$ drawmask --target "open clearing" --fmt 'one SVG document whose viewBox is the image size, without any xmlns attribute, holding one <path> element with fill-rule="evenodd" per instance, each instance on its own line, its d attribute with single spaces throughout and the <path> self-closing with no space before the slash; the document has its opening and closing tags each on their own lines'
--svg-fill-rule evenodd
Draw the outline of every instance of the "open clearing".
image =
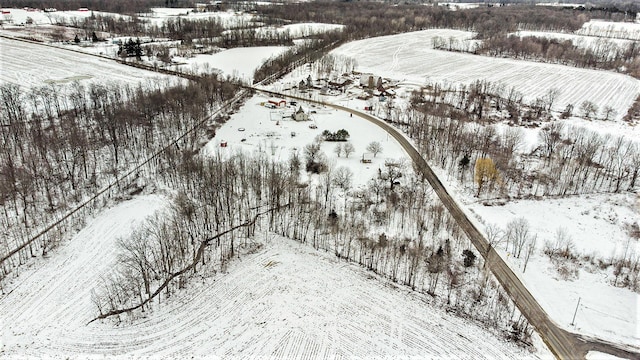
<svg viewBox="0 0 640 360">
<path fill-rule="evenodd" d="M 239 77 L 250 82 L 252 81 L 254 72 L 265 61 L 270 58 L 279 55 L 290 47 L 282 46 L 262 46 L 260 47 L 244 47 L 228 49 L 214 54 L 199 54 L 189 58 L 174 57 L 174 61 L 181 63 L 181 65 L 176 65 L 175 69 L 179 71 L 193 71 L 197 73 L 209 73 L 212 69 L 216 69 L 221 72 L 224 76 L 230 76 Z"/>
<path fill-rule="evenodd" d="M 3 325 L 0 340 L 0 356 L 4 358 L 46 357 L 67 358 L 107 357 L 129 358 L 133 357 L 170 358 L 202 357 L 247 358 L 264 357 L 280 359 L 354 357 L 361 358 L 404 357 L 475 359 L 524 359 L 537 357 L 503 341 L 474 324 L 432 308 L 419 295 L 372 277 L 370 273 L 357 266 L 340 262 L 330 254 L 321 253 L 290 240 L 268 235 L 261 250 L 232 261 L 227 273 L 197 279 L 187 288 L 167 299 L 136 322 L 116 325 L 109 321 L 86 324 L 97 312 L 91 302 L 91 290 L 110 269 L 115 259 L 115 240 L 129 232 L 148 215 L 167 206 L 166 199 L 156 195 L 145 195 L 122 203 L 100 214 L 70 241 L 54 252 L 36 268 L 24 269 L 18 284 L 9 284 L 10 292 L 0 299 L 0 321 Z M 548 359 L 551 355 L 546 352 L 537 355 Z"/>
<path fill-rule="evenodd" d="M 9 83 L 19 85 L 23 87 L 40 87 L 52 82 L 58 83 L 76 80 L 82 82 L 115 82 L 136 83 L 147 81 L 158 86 L 158 82 L 175 78 L 121 64 L 114 61 L 74 52 L 25 42 L 0 38 L 0 83 Z"/>
<path fill-rule="evenodd" d="M 358 62 L 358 70 L 400 80 L 404 79 L 423 83 L 430 82 L 461 84 L 467 84 L 480 80 L 503 84 L 507 90 L 512 87 L 524 95 L 525 102 L 532 102 L 537 98 L 542 98 L 553 88 L 559 89 L 560 93 L 554 105 L 554 110 L 560 111 L 568 104 L 573 104 L 577 110 L 582 102 L 591 101 L 601 109 L 609 105 L 618 111 L 617 118 L 622 118 L 640 92 L 640 81 L 629 76 L 611 72 L 577 68 L 560 65 L 481 56 L 436 50 L 431 48 L 431 41 L 433 34 L 430 30 L 373 38 L 347 43 L 332 51 L 332 53 L 355 58 Z"/>
<path fill-rule="evenodd" d="M 334 152 L 335 146 L 345 144 L 341 142 L 322 142 L 321 148 L 333 167 L 346 166 L 354 172 L 354 187 L 365 186 L 369 180 L 377 175 L 379 168 L 383 168 L 386 159 L 409 159 L 400 144 L 383 130 L 359 117 L 350 117 L 348 113 L 325 107 L 311 107 L 306 103 L 300 102 L 295 106 L 273 109 L 269 109 L 260 104 L 268 102 L 268 98 L 257 95 L 248 100 L 244 106 L 225 124 L 216 131 L 216 136 L 204 147 L 203 153 L 211 155 L 219 151 L 223 154 L 233 154 L 237 152 L 245 152 L 250 154 L 261 153 L 282 161 L 287 161 L 294 150 L 304 159 L 304 147 L 310 143 L 326 129 L 333 133 L 343 128 L 350 133 L 349 141 L 356 150 L 348 159 L 343 155 L 339 158 Z M 368 144 L 373 141 L 378 141 L 384 150 L 374 158 L 370 164 L 364 164 L 360 162 Z M 289 115 L 301 107 L 307 113 L 311 112 L 309 121 L 294 121 Z M 220 147 L 222 141 L 227 143 L 227 147 Z M 313 129 L 309 125 L 318 127 Z"/>
<path fill-rule="evenodd" d="M 609 194 L 605 195 L 590 195 L 563 199 L 531 200 L 522 200 L 510 202 L 503 206 L 482 206 L 479 202 L 469 205 L 470 209 L 481 217 L 486 224 L 496 224 L 505 229 L 507 222 L 523 216 L 530 222 L 532 232 L 538 235 L 536 251 L 523 274 L 524 258 L 518 259 L 504 251 L 504 244 L 496 246 L 508 263 L 520 277 L 550 316 L 559 324 L 569 330 L 630 344 L 640 347 L 639 314 L 640 295 L 626 288 L 614 287 L 611 283 L 613 276 L 610 269 L 604 272 L 596 266 L 582 260 L 583 266 L 577 268 L 577 275 L 564 280 L 555 266 L 543 252 L 545 242 L 553 242 L 557 228 L 564 228 L 572 239 L 577 253 L 607 259 L 613 256 L 621 256 L 626 252 L 640 252 L 640 244 L 629 237 L 624 229 L 625 225 L 640 221 L 638 213 L 638 196 L 631 194 Z M 579 297 L 581 300 L 574 326 L 570 325 Z M 573 268 L 571 262 L 566 259 L 569 269 Z"/>
</svg>

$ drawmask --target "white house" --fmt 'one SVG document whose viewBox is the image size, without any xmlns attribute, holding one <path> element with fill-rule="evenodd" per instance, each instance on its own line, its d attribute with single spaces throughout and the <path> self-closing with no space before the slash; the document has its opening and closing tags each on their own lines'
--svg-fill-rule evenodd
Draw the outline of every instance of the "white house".
<svg viewBox="0 0 640 360">
<path fill-rule="evenodd" d="M 309 115 L 306 113 L 304 111 L 301 106 L 300 106 L 298 110 L 293 114 L 292 113 L 292 118 L 296 121 L 305 121 L 309 120 Z"/>
</svg>

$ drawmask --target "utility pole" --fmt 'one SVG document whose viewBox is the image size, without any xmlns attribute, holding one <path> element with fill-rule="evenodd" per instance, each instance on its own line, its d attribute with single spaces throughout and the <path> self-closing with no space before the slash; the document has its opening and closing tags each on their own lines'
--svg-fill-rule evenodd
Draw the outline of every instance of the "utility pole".
<svg viewBox="0 0 640 360">
<path fill-rule="evenodd" d="M 577 313 L 581 298 L 579 297 L 576 307 L 576 309 L 575 309 L 572 321 L 570 325 L 573 326 L 575 325 L 575 318 Z"/>
</svg>

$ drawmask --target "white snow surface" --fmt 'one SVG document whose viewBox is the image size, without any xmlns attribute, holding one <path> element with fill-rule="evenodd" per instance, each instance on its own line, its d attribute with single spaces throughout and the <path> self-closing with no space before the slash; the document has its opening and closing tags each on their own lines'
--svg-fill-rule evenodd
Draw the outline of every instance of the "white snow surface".
<svg viewBox="0 0 640 360">
<path fill-rule="evenodd" d="M 216 135 L 203 149 L 203 153 L 211 155 L 221 152 L 224 156 L 240 152 L 263 153 L 278 160 L 286 161 L 295 148 L 304 160 L 304 147 L 312 141 L 325 130 L 335 132 L 343 128 L 351 134 L 349 140 L 356 150 L 348 159 L 343 155 L 339 158 L 334 152 L 335 147 L 343 142 L 322 142 L 321 149 L 334 167 L 346 166 L 354 172 L 353 187 L 363 186 L 372 178 L 376 176 L 379 168 L 383 168 L 386 159 L 405 159 L 410 166 L 409 159 L 399 143 L 380 128 L 357 116 L 350 117 L 348 113 L 325 107 L 311 107 L 308 103 L 300 102 L 295 106 L 289 106 L 285 108 L 269 109 L 260 104 L 266 103 L 269 98 L 256 94 L 226 123 L 216 131 Z M 368 144 L 373 141 L 379 141 L 384 149 L 369 165 L 360 162 Z M 290 118 L 290 114 L 301 106 L 306 113 L 316 111 L 310 115 L 310 120 L 298 122 Z M 227 147 L 219 147 L 222 141 L 227 143 Z M 308 127 L 312 124 L 317 126 L 317 130 Z"/>
<path fill-rule="evenodd" d="M 633 194 L 599 194 L 557 199 L 511 201 L 505 205 L 488 207 L 476 202 L 466 206 L 474 213 L 479 214 L 484 224 L 495 224 L 504 229 L 508 222 L 520 217 L 526 218 L 530 225 L 532 234 L 537 234 L 537 249 L 523 274 L 524 255 L 519 259 L 504 251 L 504 244 L 496 247 L 544 308 L 555 321 L 567 329 L 611 340 L 640 346 L 639 315 L 640 295 L 628 289 L 615 287 L 610 283 L 611 275 L 605 280 L 606 275 L 595 266 L 588 264 L 579 268 L 577 278 L 562 280 L 555 267 L 543 253 L 545 242 L 554 242 L 556 229 L 564 228 L 572 239 L 577 253 L 603 259 L 622 255 L 626 252 L 640 253 L 640 243 L 630 239 L 625 230 L 625 225 L 640 221 L 639 208 L 640 198 Z M 570 325 L 579 297 L 581 302 L 574 325 Z"/>
<path fill-rule="evenodd" d="M 599 36 L 609 38 L 614 38 L 636 40 L 640 40 L 640 23 L 628 22 L 612 22 L 610 21 L 593 19 L 583 24 L 582 28 L 575 32 L 580 35 Z"/>
<path fill-rule="evenodd" d="M 431 40 L 435 34 L 430 30 L 421 31 L 373 38 L 350 42 L 332 51 L 332 53 L 351 57 L 357 59 L 359 71 L 368 72 L 395 79 L 402 79 L 420 83 L 433 82 L 459 84 L 469 84 L 477 80 L 485 80 L 490 82 L 503 84 L 507 90 L 512 87 L 524 95 L 525 102 L 532 102 L 537 98 L 543 98 L 551 88 L 559 89 L 560 93 L 554 105 L 554 109 L 560 111 L 568 104 L 573 104 L 577 109 L 583 101 L 590 101 L 597 105 L 600 110 L 609 105 L 617 110 L 617 119 L 621 119 L 640 93 L 640 81 L 629 76 L 612 72 L 579 68 L 561 65 L 491 57 L 444 51 L 432 49 Z"/>
<path fill-rule="evenodd" d="M 474 324 L 433 308 L 419 295 L 376 278 L 360 267 L 342 262 L 330 255 L 290 240 L 272 236 L 264 239 L 265 244 L 258 252 L 233 260 L 226 273 L 201 277 L 135 321 L 116 325 L 110 321 L 87 323 L 97 313 L 91 301 L 91 290 L 110 270 L 115 260 L 115 240 L 127 234 L 147 216 L 168 206 L 165 197 L 147 194 L 122 203 L 100 214 L 70 241 L 51 253 L 39 268 L 26 269 L 13 289 L 0 299 L 0 356 L 5 359 L 38 358 L 248 358 L 263 357 L 277 359 L 328 358 L 396 358 L 401 357 L 475 359 L 522 359 L 551 356 L 548 352 L 532 354 L 503 341 Z"/>
<path fill-rule="evenodd" d="M 600 352 L 594 351 L 589 351 L 586 357 L 587 360 L 616 360 L 623 359 L 612 355 Z"/>
<path fill-rule="evenodd" d="M 235 12 L 231 10 L 218 12 L 194 12 L 194 8 L 151 8 L 152 13 L 144 14 L 140 14 L 141 19 L 148 20 L 151 24 L 160 25 L 170 20 L 175 20 L 179 17 L 189 20 L 209 19 L 215 19 L 221 23 L 226 28 L 236 27 L 242 24 L 248 24 L 254 20 L 254 15 L 241 12 Z"/>
<path fill-rule="evenodd" d="M 277 27 L 271 26 L 257 28 L 256 31 L 260 34 L 272 34 L 288 32 L 292 38 L 300 38 L 335 30 L 343 29 L 345 25 L 322 23 L 297 23 Z"/>
<path fill-rule="evenodd" d="M 556 199 L 532 200 L 513 200 L 502 206 L 484 206 L 479 201 L 468 205 L 471 210 L 479 214 L 487 223 L 498 224 L 504 228 L 508 222 L 518 217 L 526 217 L 532 228 L 538 235 L 538 247 L 542 248 L 545 240 L 553 240 L 557 229 L 562 227 L 566 229 L 573 239 L 576 251 L 581 254 L 592 254 L 603 258 L 607 258 L 613 255 L 621 256 L 629 241 L 630 250 L 640 253 L 640 243 L 631 241 L 624 228 L 626 224 L 632 224 L 640 221 L 639 209 L 640 199 L 637 195 L 626 193 L 621 194 L 599 194 L 578 196 Z"/>
<path fill-rule="evenodd" d="M 2 19 L 5 24 L 14 25 L 25 25 L 29 17 L 34 25 L 54 24 L 59 21 L 70 21 L 75 18 L 81 21 L 85 18 L 89 17 L 93 15 L 108 16 L 118 18 L 127 18 L 128 16 L 119 14 L 96 11 L 80 11 L 76 10 L 72 11 L 67 11 L 45 12 L 40 9 L 35 9 L 32 11 L 22 9 L 6 8 L 3 11 L 9 11 L 9 14 L 4 14 L 0 15 L 0 19 Z"/>
<path fill-rule="evenodd" d="M 525 37 L 532 36 L 542 38 L 555 39 L 561 41 L 570 40 L 576 47 L 586 49 L 592 49 L 596 50 L 608 46 L 609 43 L 614 45 L 610 50 L 611 52 L 615 52 L 615 50 L 624 50 L 634 41 L 626 39 L 613 38 L 609 38 L 597 36 L 578 35 L 570 33 L 537 31 L 517 31 L 515 34 L 521 37 Z"/>
<path fill-rule="evenodd" d="M 556 230 L 560 227 L 565 229 L 575 245 L 575 251 L 579 256 L 588 255 L 606 260 L 614 255 L 620 256 L 628 245 L 628 251 L 638 253 L 640 244 L 628 238 L 624 229 L 625 224 L 640 221 L 640 199 L 635 194 L 597 194 L 556 199 L 511 201 L 503 206 L 485 206 L 474 197 L 469 189 L 462 189 L 455 179 L 448 177 L 441 169 L 433 168 L 449 190 L 458 200 L 479 229 L 483 229 L 490 224 L 498 225 L 503 231 L 509 221 L 523 217 L 529 222 L 531 234 L 537 234 L 536 252 L 532 256 L 524 270 L 524 253 L 518 260 L 513 254 L 506 251 L 504 242 L 497 245 L 496 249 L 522 281 L 553 320 L 567 330 L 633 346 L 640 347 L 640 294 L 625 288 L 613 287 L 612 282 L 611 267 L 605 272 L 583 260 L 578 261 L 584 266 L 574 265 L 568 261 L 564 262 L 569 269 L 577 269 L 577 276 L 563 280 L 556 267 L 542 251 L 547 240 L 553 243 Z M 573 315 L 580 297 L 580 302 L 574 324 Z"/>
<path fill-rule="evenodd" d="M 53 47 L 0 38 L 0 83 L 11 83 L 26 87 L 40 87 L 51 83 L 60 84 L 70 83 L 74 81 L 87 82 L 124 82 L 133 84 L 146 81 L 155 83 L 159 81 L 172 79 L 173 77 L 120 64 L 114 61 L 76 52 L 60 49 Z"/>
<path fill-rule="evenodd" d="M 229 75 L 238 77 L 252 82 L 254 71 L 259 67 L 268 59 L 273 56 L 276 56 L 290 48 L 285 46 L 262 46 L 260 47 L 245 47 L 228 49 L 214 54 L 198 54 L 191 58 L 174 57 L 173 60 L 180 63 L 177 67 L 178 70 L 191 70 L 196 69 L 198 73 L 209 72 L 207 69 L 216 69 L 225 75 Z"/>
<path fill-rule="evenodd" d="M 93 346 L 109 348 L 112 341 L 109 334 L 101 334 L 85 324 L 96 314 L 91 298 L 91 291 L 98 283 L 101 277 L 107 275 L 115 262 L 117 254 L 116 239 L 128 235 L 134 227 L 149 215 L 168 204 L 163 198 L 158 196 L 141 196 L 131 201 L 125 202 L 100 214 L 66 244 L 55 250 L 37 268 L 27 269 L 16 281 L 15 287 L 5 296 L 0 297 L 0 321 L 2 333 L 0 337 L 0 357 L 59 357 L 63 355 L 90 350 Z"/>
</svg>

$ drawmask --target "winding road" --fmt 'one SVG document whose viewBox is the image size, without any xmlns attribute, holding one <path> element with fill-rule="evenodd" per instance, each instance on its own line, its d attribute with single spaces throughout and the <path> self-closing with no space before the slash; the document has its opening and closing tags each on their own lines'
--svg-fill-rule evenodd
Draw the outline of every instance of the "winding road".
<svg viewBox="0 0 640 360">
<path fill-rule="evenodd" d="M 290 98 L 322 105 L 345 111 L 365 119 L 382 128 L 401 144 L 414 163 L 415 167 L 430 184 L 444 205 L 480 253 L 496 278 L 512 299 L 520 311 L 535 328 L 543 340 L 558 359 L 584 359 L 589 351 L 597 351 L 628 359 L 640 359 L 640 349 L 625 345 L 612 343 L 599 339 L 587 337 L 566 331 L 552 321 L 546 312 L 518 277 L 493 248 L 485 237 L 471 221 L 462 209 L 449 193 L 427 162 L 407 137 L 393 127 L 377 117 L 340 105 L 254 88 L 256 90 L 273 96 Z"/>
</svg>

